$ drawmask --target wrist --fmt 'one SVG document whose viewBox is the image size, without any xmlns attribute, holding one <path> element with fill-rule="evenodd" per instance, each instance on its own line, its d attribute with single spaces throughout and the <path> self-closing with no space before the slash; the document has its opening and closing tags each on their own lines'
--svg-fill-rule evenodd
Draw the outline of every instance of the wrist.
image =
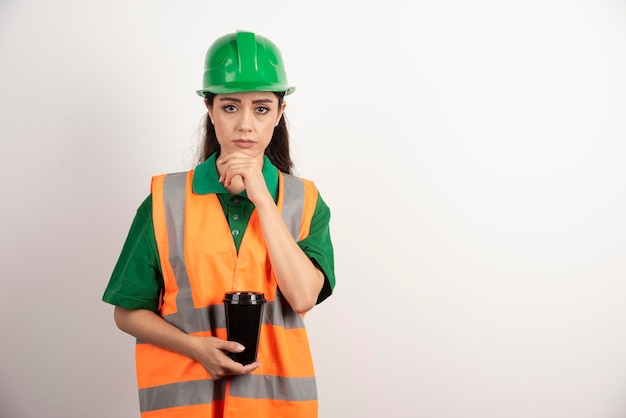
<svg viewBox="0 0 626 418">
<path fill-rule="evenodd" d="M 199 354 L 201 349 L 200 344 L 200 338 L 194 336 L 189 334 L 185 334 L 181 343 L 181 354 L 192 359 L 197 360 Z"/>
<path fill-rule="evenodd" d="M 267 195 L 259 199 L 260 198 L 254 199 L 256 200 L 252 202 L 255 206 L 258 212 L 264 212 L 264 211 L 276 209 L 276 204 L 271 196 L 268 191 Z"/>
</svg>

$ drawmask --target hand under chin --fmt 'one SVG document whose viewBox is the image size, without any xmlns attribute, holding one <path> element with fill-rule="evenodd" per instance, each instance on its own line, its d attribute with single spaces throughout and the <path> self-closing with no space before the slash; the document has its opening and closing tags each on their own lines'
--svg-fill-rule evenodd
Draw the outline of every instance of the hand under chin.
<svg viewBox="0 0 626 418">
<path fill-rule="evenodd" d="M 231 180 L 231 184 L 227 187 L 225 187 L 227 191 L 228 191 L 233 194 L 238 194 L 245 190 L 245 185 L 241 176 L 236 176 Z"/>
</svg>

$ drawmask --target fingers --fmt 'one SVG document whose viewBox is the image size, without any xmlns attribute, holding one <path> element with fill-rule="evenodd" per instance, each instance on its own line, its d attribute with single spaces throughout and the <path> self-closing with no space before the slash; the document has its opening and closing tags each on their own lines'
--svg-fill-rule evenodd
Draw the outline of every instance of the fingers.
<svg viewBox="0 0 626 418">
<path fill-rule="evenodd" d="M 261 367 L 261 363 L 255 362 L 247 365 L 243 365 L 231 359 L 227 354 L 229 352 L 237 353 L 242 352 L 246 347 L 234 341 L 226 341 L 212 337 L 208 337 L 206 341 L 210 341 L 214 349 L 214 357 L 208 358 L 201 362 L 210 375 L 212 379 L 217 380 L 229 375 L 245 375 Z"/>
<path fill-rule="evenodd" d="M 259 162 L 259 158 L 250 156 L 240 152 L 236 152 L 228 155 L 221 155 L 217 160 L 217 165 L 229 165 L 227 166 L 234 165 L 257 165 Z"/>
<path fill-rule="evenodd" d="M 255 362 L 245 365 L 243 365 L 229 358 L 229 361 L 224 363 L 222 367 L 217 374 L 213 375 L 212 376 L 214 380 L 218 380 L 225 376 L 234 375 L 244 375 L 248 374 L 261 367 L 261 363 Z"/>
<path fill-rule="evenodd" d="M 263 186 L 265 184 L 262 173 L 262 167 L 256 159 L 246 156 L 234 154 L 226 157 L 220 157 L 217 162 L 220 174 L 219 181 L 227 188 L 238 181 L 237 176 L 241 179 L 246 190 Z"/>
<path fill-rule="evenodd" d="M 230 374 L 241 374 L 241 375 L 250 373 L 255 370 L 262 366 L 262 364 L 258 359 L 260 356 L 260 354 L 257 354 L 257 361 L 254 362 L 246 365 L 241 365 L 240 363 L 236 362 L 236 369 Z"/>
<path fill-rule="evenodd" d="M 249 158 L 239 158 L 231 156 L 220 158 L 217 162 L 218 165 L 222 166 L 222 170 L 217 170 L 222 173 L 218 181 L 226 187 L 231 185 L 235 177 L 240 176 L 243 181 L 246 178 L 248 173 L 246 172 L 251 163 Z"/>
<path fill-rule="evenodd" d="M 242 345 L 234 341 L 224 341 L 224 346 L 222 349 L 230 352 L 237 353 L 244 351 L 245 347 Z"/>
<path fill-rule="evenodd" d="M 243 366 L 241 375 L 242 374 L 248 374 L 257 369 L 260 367 L 261 367 L 261 363 L 257 362 L 256 362 Z"/>
<path fill-rule="evenodd" d="M 248 155 L 240 153 L 234 153 L 227 155 L 222 155 L 217 159 L 217 164 L 223 166 L 244 165 L 257 164 L 257 158 L 248 156 Z"/>
<path fill-rule="evenodd" d="M 261 363 L 257 361 L 247 365 L 242 366 L 240 363 L 233 361 L 237 370 L 242 374 L 246 374 L 256 369 L 261 366 Z M 242 345 L 234 341 L 226 341 L 224 345 L 225 345 L 224 350 L 229 351 L 235 353 L 239 353 L 244 351 L 245 347 Z"/>
<path fill-rule="evenodd" d="M 252 174 L 256 166 L 256 162 L 255 160 L 245 156 L 239 157 L 235 155 L 220 158 L 217 162 L 223 169 L 217 171 L 222 173 L 219 178 L 219 180 L 225 187 L 229 187 L 232 183 L 235 177 L 239 176 L 243 180 L 249 178 Z"/>
</svg>

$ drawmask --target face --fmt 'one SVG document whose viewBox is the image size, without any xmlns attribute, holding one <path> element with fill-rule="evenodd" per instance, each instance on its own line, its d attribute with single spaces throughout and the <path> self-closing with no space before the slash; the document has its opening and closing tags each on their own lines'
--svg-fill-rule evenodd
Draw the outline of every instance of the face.
<svg viewBox="0 0 626 418">
<path fill-rule="evenodd" d="M 208 107 L 208 112 L 215 128 L 216 135 L 221 148 L 221 155 L 227 155 L 239 150 L 252 157 L 258 157 L 262 160 L 264 150 L 269 145 L 275 127 L 278 123 L 286 105 L 284 101 L 279 108 L 278 96 L 271 92 L 243 92 L 239 93 L 220 94 L 215 96 L 212 107 Z"/>
</svg>

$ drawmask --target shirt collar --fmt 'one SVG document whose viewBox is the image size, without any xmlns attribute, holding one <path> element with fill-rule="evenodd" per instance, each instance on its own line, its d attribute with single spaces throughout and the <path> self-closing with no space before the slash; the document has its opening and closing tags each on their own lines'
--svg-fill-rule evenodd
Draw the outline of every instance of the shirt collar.
<svg viewBox="0 0 626 418">
<path fill-rule="evenodd" d="M 219 176 L 216 167 L 216 162 L 217 154 L 214 153 L 204 162 L 195 167 L 192 184 L 192 189 L 195 194 L 206 194 L 223 193 L 230 194 L 219 181 Z M 264 160 L 262 172 L 267 187 L 275 202 L 277 201 L 278 189 L 278 170 L 270 161 L 268 157 L 264 155 Z M 245 190 L 238 194 L 247 198 Z"/>
</svg>

